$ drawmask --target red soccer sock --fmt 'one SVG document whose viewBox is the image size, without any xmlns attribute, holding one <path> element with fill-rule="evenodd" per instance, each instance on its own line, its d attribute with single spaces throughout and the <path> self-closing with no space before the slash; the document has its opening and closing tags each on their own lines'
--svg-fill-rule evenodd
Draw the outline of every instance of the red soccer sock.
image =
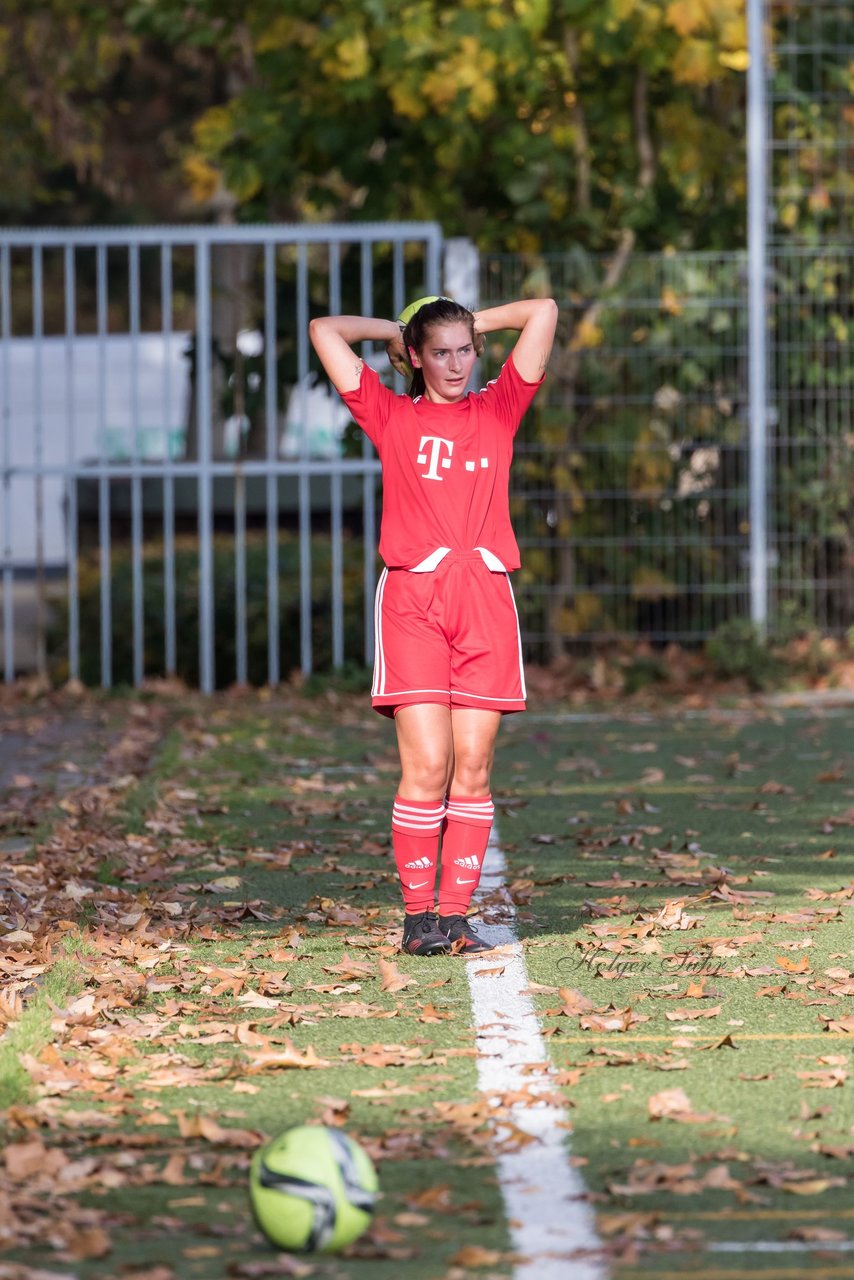
<svg viewBox="0 0 854 1280">
<path fill-rule="evenodd" d="M 444 802 L 408 800 L 399 796 L 395 797 L 392 819 L 392 839 L 395 860 L 407 913 L 414 914 L 433 910 L 436 873 L 438 861 L 439 841 L 445 809 Z"/>
<path fill-rule="evenodd" d="M 494 814 L 491 796 L 481 797 L 449 797 L 442 843 L 442 862 L 439 895 L 439 915 L 444 916 L 458 914 L 465 915 L 479 881 Z"/>
</svg>

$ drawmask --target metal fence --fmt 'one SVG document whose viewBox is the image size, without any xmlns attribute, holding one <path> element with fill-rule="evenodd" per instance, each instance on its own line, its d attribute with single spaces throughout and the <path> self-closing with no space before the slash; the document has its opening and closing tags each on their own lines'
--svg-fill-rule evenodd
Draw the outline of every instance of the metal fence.
<svg viewBox="0 0 854 1280">
<path fill-rule="evenodd" d="M 291 671 L 370 661 L 379 502 L 378 467 L 372 449 L 313 377 L 318 365 L 306 342 L 309 315 L 332 309 L 394 314 L 405 298 L 440 287 L 442 241 L 437 227 L 346 227 L 302 236 L 293 229 L 0 234 L 0 407 L 2 411 L 3 634 L 6 679 L 33 663 L 106 685 L 176 671 L 204 689 L 233 682 L 277 682 Z M 746 254 L 638 254 L 587 330 L 580 322 L 601 281 L 605 262 L 574 253 L 532 260 L 491 255 L 481 260 L 481 306 L 548 287 L 562 305 L 561 356 L 519 435 L 511 500 L 524 561 L 515 585 L 528 658 L 547 661 L 573 644 L 642 636 L 653 642 L 701 642 L 722 623 L 750 614 L 750 468 Z M 768 541 L 770 626 L 805 622 L 836 633 L 854 624 L 854 364 L 850 356 L 854 247 L 776 248 L 771 255 Z M 22 613 L 33 612 L 27 653 L 21 656 Z M 506 348 L 497 340 L 482 370 L 488 375 Z M 364 351 L 381 368 L 384 354 Z"/>
<path fill-rule="evenodd" d="M 280 680 L 293 665 L 311 671 L 318 637 L 329 645 L 328 662 L 363 661 L 373 648 L 371 597 L 375 584 L 378 464 L 366 439 L 339 457 L 340 422 L 324 390 L 312 384 L 307 326 L 311 315 L 325 311 L 396 314 L 410 297 L 439 290 L 441 232 L 434 224 L 307 226 L 0 231 L 0 465 L 2 469 L 2 618 L 5 679 L 31 664 L 45 669 L 50 621 L 65 674 L 104 684 L 179 671 L 208 691 L 218 683 Z M 347 586 L 355 580 L 360 632 L 347 653 Z"/>
<path fill-rule="evenodd" d="M 526 264 L 517 257 L 489 256 L 483 260 L 482 305 L 545 287 L 558 298 L 565 321 L 565 342 L 574 356 L 555 359 L 547 393 L 522 427 L 513 475 L 512 508 L 524 555 L 516 590 L 529 656 L 548 660 L 572 643 L 642 636 L 656 643 L 702 641 L 723 622 L 750 615 L 751 539 L 747 255 L 743 253 L 637 255 L 627 269 L 616 295 L 604 298 L 593 328 L 584 333 L 582 319 L 599 291 L 606 263 L 580 254 L 542 257 Z M 773 357 L 768 402 L 767 505 L 770 629 L 809 624 L 837 634 L 854 624 L 854 442 L 854 364 L 850 355 L 854 246 L 776 249 L 770 259 L 768 319 Z"/>
<path fill-rule="evenodd" d="M 769 174 L 771 198 L 769 213 L 770 235 L 777 243 L 798 240 L 815 245 L 824 242 L 851 243 L 854 232 L 854 106 L 851 77 L 854 60 L 854 4 L 849 0 L 764 0 L 769 38 L 767 69 Z"/>
<path fill-rule="evenodd" d="M 6 680 L 31 667 L 107 685 L 175 671 L 205 690 L 234 681 L 276 683 L 293 670 L 371 661 L 379 495 L 377 459 L 320 382 L 306 332 L 310 315 L 333 310 L 395 315 L 407 299 L 441 289 L 443 238 L 434 224 L 0 231 L 0 438 L 3 662 Z M 516 584 L 527 657 L 547 661 L 570 645 L 639 635 L 657 643 L 702 641 L 724 622 L 751 616 L 778 633 L 807 624 L 837 634 L 854 625 L 854 314 L 854 124 L 849 80 L 854 48 L 851 0 L 748 0 L 753 47 L 749 100 L 750 253 L 633 255 L 616 291 L 602 292 L 606 264 L 578 250 L 532 260 L 486 254 L 480 263 L 480 305 L 549 289 L 562 305 L 562 332 L 548 387 L 520 431 L 511 499 L 524 559 Z M 497 338 L 483 366 L 490 374 L 504 351 Z M 381 368 L 385 356 L 366 345 L 363 354 Z"/>
<path fill-rule="evenodd" d="M 534 268 L 557 298 L 566 322 L 566 342 L 575 343 L 575 359 L 555 360 L 546 396 L 525 423 L 517 447 L 511 507 L 524 554 L 516 592 L 531 657 L 555 657 L 567 643 L 645 634 L 653 641 L 701 640 L 719 623 L 747 609 L 748 481 L 746 451 L 746 299 L 743 255 L 638 256 L 627 269 L 617 295 L 604 301 L 593 328 L 581 333 L 582 318 L 599 290 L 605 264 L 581 255 L 540 259 Z M 483 303 L 523 294 L 529 286 L 524 265 L 515 259 L 489 257 L 484 264 Z"/>
</svg>

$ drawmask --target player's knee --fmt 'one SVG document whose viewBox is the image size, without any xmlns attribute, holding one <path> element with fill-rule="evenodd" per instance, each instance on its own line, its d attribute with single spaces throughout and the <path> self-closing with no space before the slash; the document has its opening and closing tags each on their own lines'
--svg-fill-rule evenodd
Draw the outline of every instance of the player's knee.
<svg viewBox="0 0 854 1280">
<path fill-rule="evenodd" d="M 454 780 L 455 788 L 468 795 L 485 795 L 489 790 L 491 759 L 480 756 L 461 756 L 458 752 L 454 767 Z"/>
<path fill-rule="evenodd" d="M 449 779 L 450 763 L 444 755 L 425 755 L 415 760 L 407 761 L 404 773 L 404 780 L 410 789 L 408 794 L 414 790 L 427 795 L 442 797 L 446 792 Z"/>
</svg>

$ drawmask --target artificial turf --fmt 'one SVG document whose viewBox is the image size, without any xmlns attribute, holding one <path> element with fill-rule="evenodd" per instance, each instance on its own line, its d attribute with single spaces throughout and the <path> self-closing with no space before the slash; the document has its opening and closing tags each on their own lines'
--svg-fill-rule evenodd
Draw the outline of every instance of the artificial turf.
<svg viewBox="0 0 854 1280">
<path fill-rule="evenodd" d="M 597 1203 L 602 1231 L 624 1230 L 642 1246 L 612 1271 L 617 1276 L 684 1274 L 687 1257 L 695 1278 L 723 1274 L 814 1274 L 807 1254 L 708 1254 L 708 1242 L 807 1240 L 827 1231 L 849 1234 L 853 1110 L 850 1078 L 852 936 L 849 905 L 854 884 L 852 713 L 757 710 L 627 717 L 529 717 L 508 723 L 496 779 L 501 844 L 516 876 L 529 882 L 519 920 L 531 982 L 574 989 L 600 1010 L 623 1011 L 624 1030 L 583 1029 L 585 1017 L 558 995 L 537 995 L 555 1068 L 565 1073 L 574 1129 L 570 1142 Z M 691 1103 L 655 1119 L 649 1100 L 677 1088 Z M 854 1267 L 837 1254 L 834 1274 L 854 1275 Z"/>
<path fill-rule="evenodd" d="M 84 927 L 77 977 L 24 1062 L 30 1074 L 6 1114 L 5 1140 L 19 1149 L 35 1139 L 68 1159 L 56 1178 L 11 1179 L 32 1235 L 7 1257 L 81 1277 L 264 1275 L 309 1265 L 320 1278 L 494 1276 L 510 1275 L 515 1264 L 496 1179 L 485 1107 L 479 1102 L 465 964 L 456 957 L 421 961 L 397 954 L 398 894 L 387 834 L 397 765 L 391 726 L 350 698 L 248 695 L 171 703 L 157 750 L 89 831 L 85 802 L 75 820 L 85 835 L 75 927 Z M 854 1275 L 845 1255 L 712 1253 L 709 1243 L 787 1240 L 849 1230 L 852 1134 L 848 976 L 854 968 L 849 895 L 854 875 L 854 775 L 850 745 L 854 712 L 781 711 L 752 705 L 697 714 L 687 710 L 581 716 L 541 711 L 504 722 L 494 777 L 497 825 L 535 1001 L 574 1128 L 568 1140 L 597 1213 L 614 1280 L 645 1276 Z M 377 1158 L 384 1195 L 373 1231 L 348 1256 L 282 1261 L 267 1248 L 251 1222 L 245 1191 L 248 1159 L 261 1138 L 305 1120 L 345 1125 Z M 400 990 L 380 960 L 413 982 Z"/>
</svg>

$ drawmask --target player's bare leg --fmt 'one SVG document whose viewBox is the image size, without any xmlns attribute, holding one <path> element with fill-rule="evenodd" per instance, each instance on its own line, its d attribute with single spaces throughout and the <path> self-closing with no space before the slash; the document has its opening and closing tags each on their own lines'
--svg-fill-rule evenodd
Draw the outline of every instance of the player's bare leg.
<svg viewBox="0 0 854 1280">
<path fill-rule="evenodd" d="M 502 715 L 496 711 L 465 707 L 455 707 L 450 711 L 453 745 L 453 772 L 451 778 L 450 794 L 469 797 L 480 797 L 488 793 L 496 740 Z"/>
<path fill-rule="evenodd" d="M 452 711 L 448 706 L 436 703 L 425 703 L 401 707 L 394 716 L 401 766 L 400 794 L 408 799 L 422 801 L 444 801 L 453 772 L 454 758 L 454 740 L 452 727 Z"/>
</svg>

